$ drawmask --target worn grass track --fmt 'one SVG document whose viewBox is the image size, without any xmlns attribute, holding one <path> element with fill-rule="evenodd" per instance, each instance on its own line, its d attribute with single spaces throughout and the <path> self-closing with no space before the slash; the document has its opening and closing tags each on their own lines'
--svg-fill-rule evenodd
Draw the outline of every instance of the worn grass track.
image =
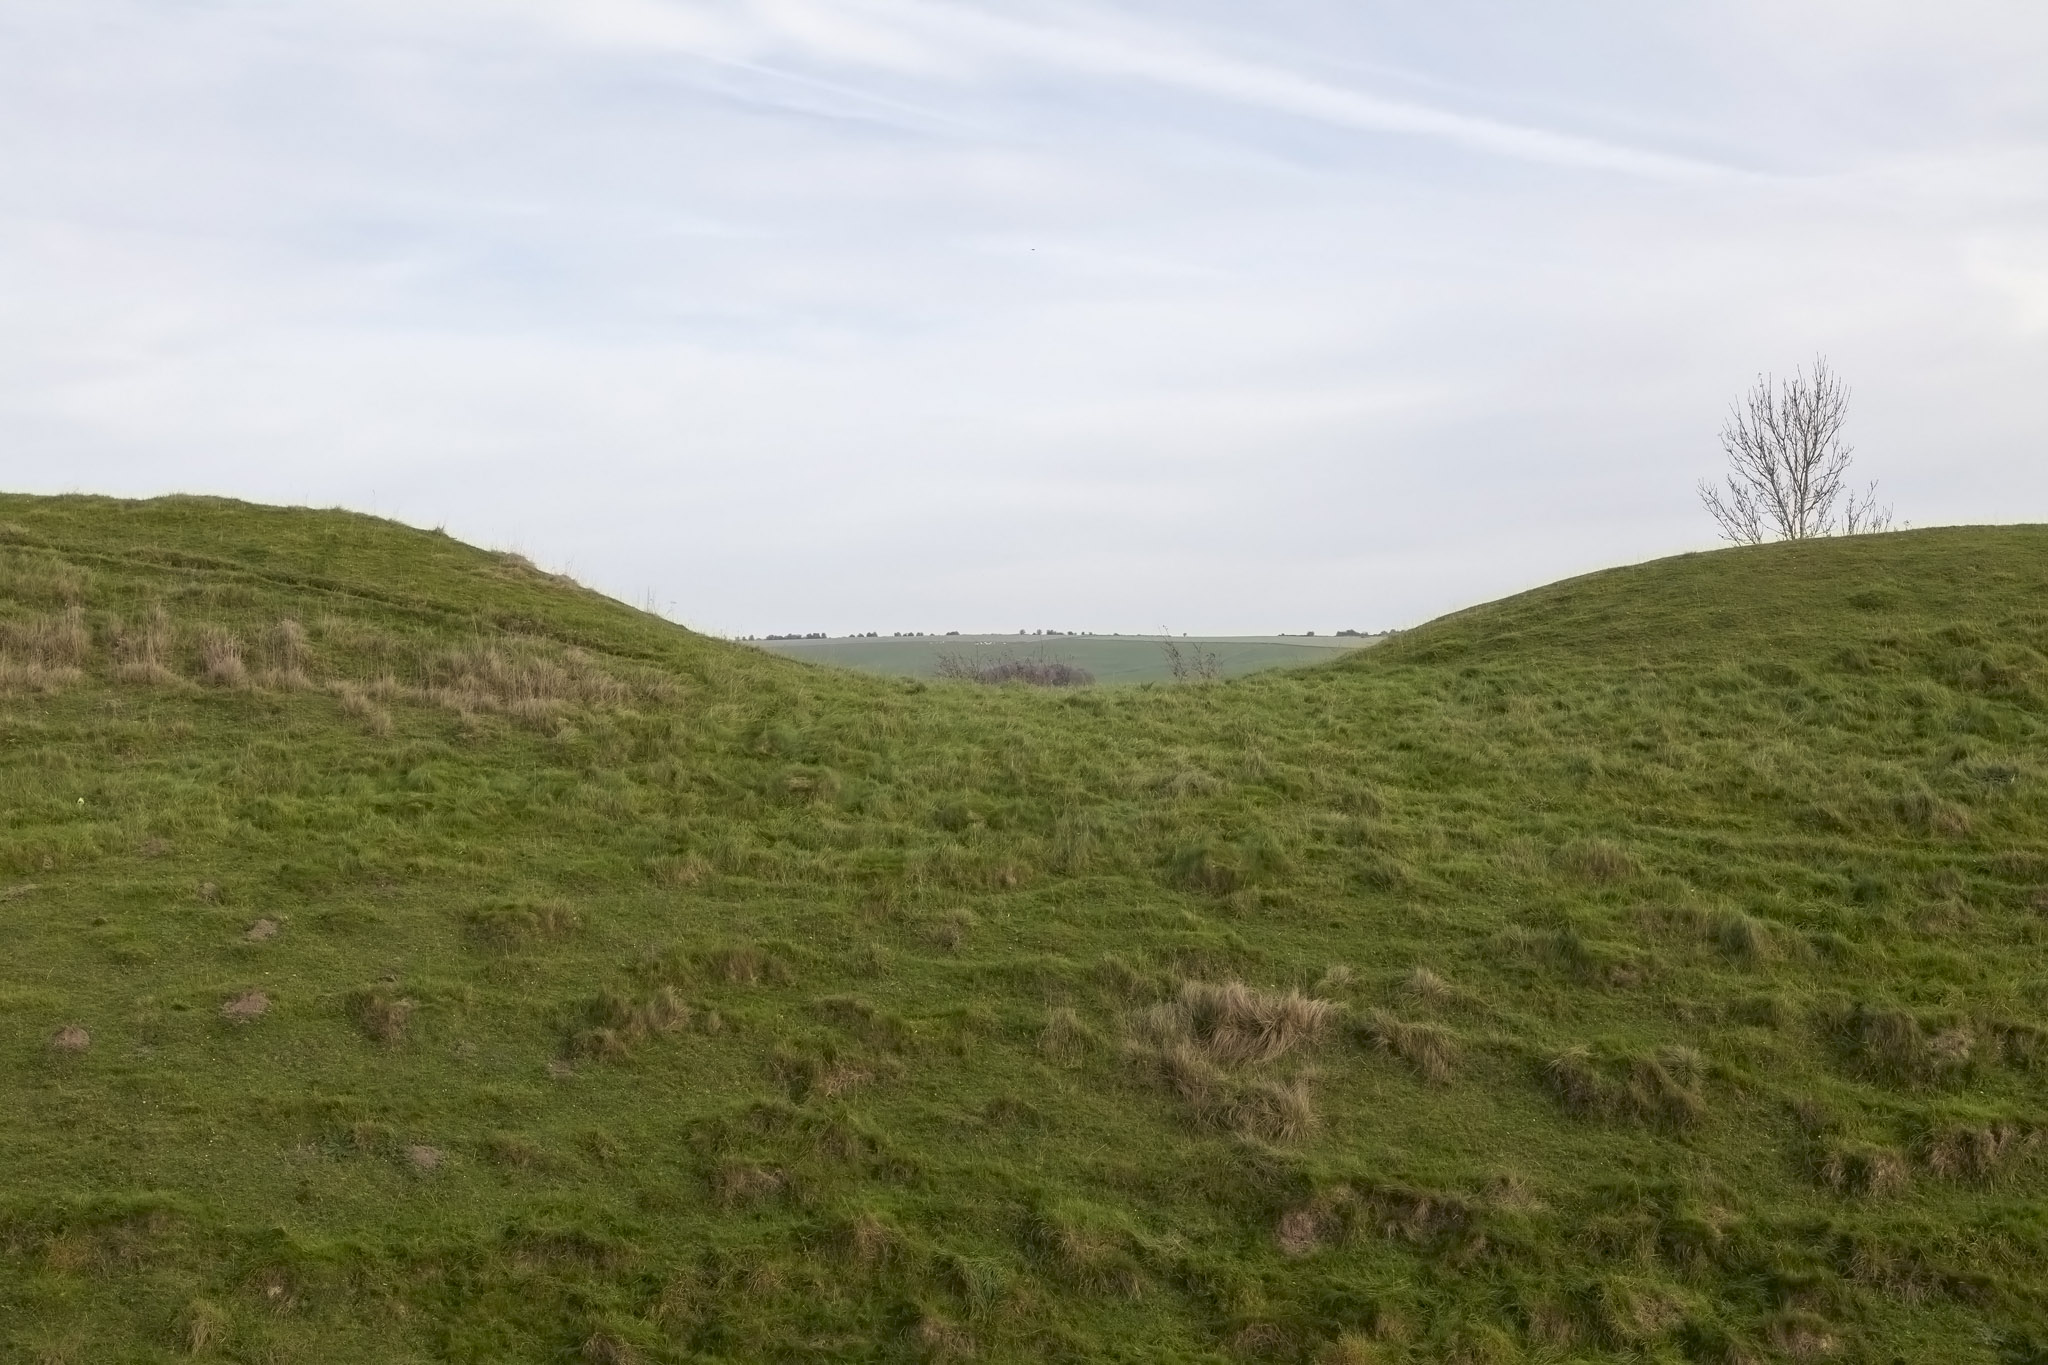
<svg viewBox="0 0 2048 1365">
<path fill-rule="evenodd" d="M 1228 683 L 1038 694 L 830 673 L 702 639 L 503 557 L 364 517 L 223 503 L 0 497 L 0 1357 L 37 1361 L 1329 1360 L 2040 1361 L 2048 1351 L 2048 757 L 2048 528 L 1960 528 L 1686 557 L 1584 578 L 1457 615 L 1331 666 Z"/>
</svg>

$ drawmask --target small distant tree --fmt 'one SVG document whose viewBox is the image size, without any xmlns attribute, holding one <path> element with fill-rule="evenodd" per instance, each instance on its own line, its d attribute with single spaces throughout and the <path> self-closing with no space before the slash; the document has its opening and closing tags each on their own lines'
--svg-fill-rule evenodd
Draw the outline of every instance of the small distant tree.
<svg viewBox="0 0 2048 1365">
<path fill-rule="evenodd" d="M 1162 647 L 1172 679 L 1177 683 L 1214 681 L 1220 677 L 1220 664 L 1214 652 L 1193 644 L 1184 647 L 1175 641 L 1170 631 L 1163 631 Z"/>
<path fill-rule="evenodd" d="M 1889 530 L 1892 512 L 1876 503 L 1874 481 L 1860 495 L 1846 484 L 1854 449 L 1842 439 L 1850 390 L 1821 356 L 1815 360 L 1811 376 L 1799 370 L 1787 381 L 1761 375 L 1742 401 L 1734 405 L 1719 437 L 1730 468 L 1721 487 L 1703 479 L 1698 490 L 1702 503 L 1718 525 L 1723 538 L 1737 545 Z"/>
</svg>

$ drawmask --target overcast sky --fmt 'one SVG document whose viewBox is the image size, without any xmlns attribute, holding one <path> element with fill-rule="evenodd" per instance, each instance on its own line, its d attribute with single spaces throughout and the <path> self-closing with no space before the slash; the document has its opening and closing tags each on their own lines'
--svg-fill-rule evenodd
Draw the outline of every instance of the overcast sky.
<svg viewBox="0 0 2048 1365">
<path fill-rule="evenodd" d="M 33 491 L 200 492 L 373 511 L 505 548 L 715 632 L 1032 628 L 1239 632 L 1396 626 L 1574 572 L 1713 544 L 1692 486 L 1715 469 L 1721 415 L 1751 378 L 1827 355 L 1850 382 L 1859 468 L 1913 524 L 2048 519 L 2048 5 L 2038 0 L 1558 0 L 1239 0 L 734 0 L 4 0 L 0 24 L 0 485 Z"/>
</svg>

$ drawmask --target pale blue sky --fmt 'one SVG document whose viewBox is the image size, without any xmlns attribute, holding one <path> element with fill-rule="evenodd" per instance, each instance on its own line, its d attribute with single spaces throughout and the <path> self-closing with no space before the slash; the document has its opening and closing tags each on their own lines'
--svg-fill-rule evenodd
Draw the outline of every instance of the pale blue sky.
<svg viewBox="0 0 2048 1365">
<path fill-rule="evenodd" d="M 528 555 L 717 632 L 1041 627 L 1239 632 L 1399 625 L 1578 570 L 1712 544 L 1691 486 L 1714 469 L 1720 414 L 1753 375 L 1827 354 L 1856 388 L 1851 429 L 1863 471 L 1913 523 L 2048 518 L 2048 8 L 2036 0 L 1486 3 L 804 0 L 356 0 L 8 0 L 0 26 L 0 485 L 27 490 L 198 491 L 373 510 Z"/>
</svg>

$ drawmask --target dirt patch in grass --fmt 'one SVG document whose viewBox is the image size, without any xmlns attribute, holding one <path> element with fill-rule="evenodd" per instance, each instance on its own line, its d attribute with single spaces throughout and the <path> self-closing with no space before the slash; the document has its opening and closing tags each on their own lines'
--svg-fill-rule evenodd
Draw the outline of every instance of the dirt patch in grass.
<svg viewBox="0 0 2048 1365">
<path fill-rule="evenodd" d="M 250 989 L 239 993 L 221 1004 L 220 1011 L 222 1017 L 233 1022 L 250 1022 L 266 1014 L 271 1006 L 271 999 L 267 993 L 259 989 Z"/>
</svg>

